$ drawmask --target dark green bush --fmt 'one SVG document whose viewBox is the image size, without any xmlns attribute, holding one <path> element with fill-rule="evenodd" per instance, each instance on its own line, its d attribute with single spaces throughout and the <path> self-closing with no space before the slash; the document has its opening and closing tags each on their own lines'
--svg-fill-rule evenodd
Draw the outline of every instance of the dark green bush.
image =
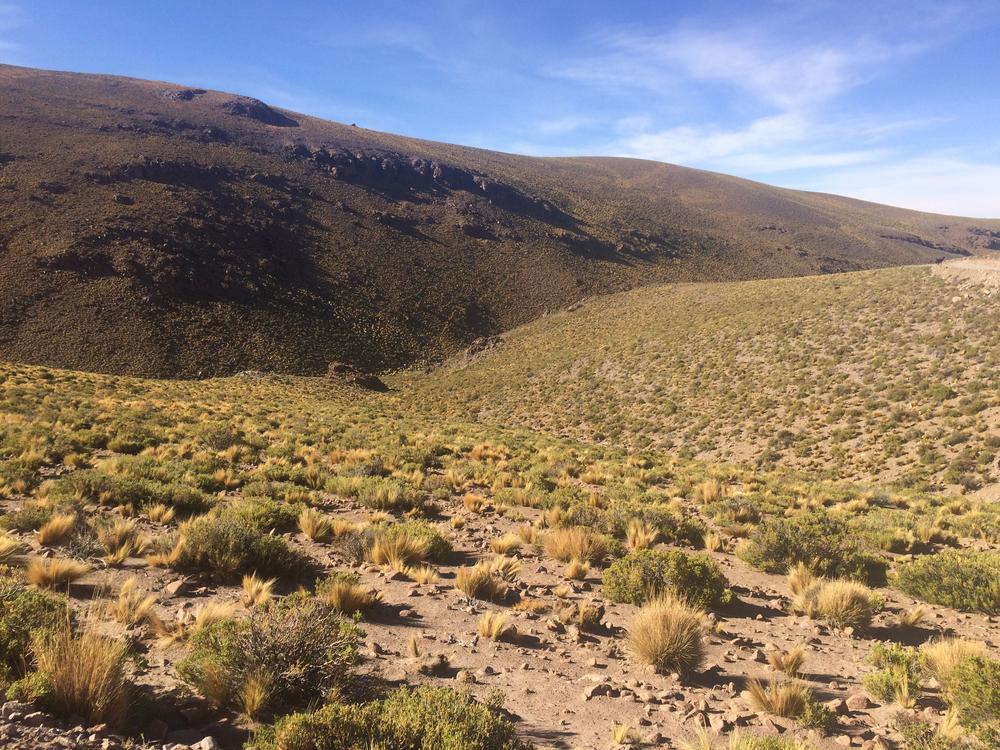
<svg viewBox="0 0 1000 750">
<path fill-rule="evenodd" d="M 402 688 L 390 694 L 385 700 L 359 705 L 331 704 L 311 713 L 297 714 L 283 718 L 260 742 L 261 750 L 368 750 L 374 746 L 391 750 L 528 750 L 533 746 L 517 738 L 514 726 L 510 721 L 462 693 L 446 688 L 419 687 L 414 689 Z"/>
<path fill-rule="evenodd" d="M 931 556 L 920 557 L 910 562 L 902 563 L 896 570 L 894 582 L 905 593 L 932 603 L 964 610 L 978 611 L 989 614 L 1000 614 L 1000 554 L 993 552 L 946 550 Z"/>
<path fill-rule="evenodd" d="M 671 591 L 685 598 L 690 604 L 702 608 L 722 606 L 732 601 L 732 593 L 727 586 L 727 580 L 711 557 L 704 553 L 688 554 L 678 551 L 641 550 L 629 554 L 613 563 L 605 571 L 603 581 L 605 595 L 614 601 L 640 605 L 652 596 L 667 591 Z"/>
<path fill-rule="evenodd" d="M 65 621 L 68 616 L 67 603 L 63 597 L 42 592 L 24 585 L 0 569 L 0 682 L 23 673 L 28 664 L 32 635 L 52 630 Z"/>
<path fill-rule="evenodd" d="M 292 506 L 262 498 L 243 498 L 215 509 L 216 515 L 243 521 L 263 532 L 286 532 L 296 528 L 298 516 L 301 508 Z"/>
<path fill-rule="evenodd" d="M 955 670 L 949 682 L 951 703 L 958 711 L 960 722 L 978 736 L 987 747 L 1000 747 L 1000 660 L 983 657 L 972 657 L 963 661 Z"/>
<path fill-rule="evenodd" d="M 222 620 L 196 633 L 192 638 L 190 654 L 176 667 L 181 677 L 217 705 L 238 707 L 239 692 L 250 679 L 263 680 L 268 687 L 266 700 L 259 710 L 264 715 L 303 708 L 311 702 L 322 699 L 329 691 L 349 685 L 360 633 L 357 627 L 320 602 L 296 595 L 271 602 L 267 607 L 253 610 L 247 620 Z"/>
<path fill-rule="evenodd" d="M 739 550 L 740 556 L 753 566 L 770 573 L 783 573 L 800 562 L 805 564 L 817 575 L 834 578 L 845 578 L 879 584 L 884 578 L 886 563 L 863 548 L 856 533 L 843 521 L 824 512 L 811 511 L 789 518 L 770 518 L 757 527 L 749 539 Z"/>
<path fill-rule="evenodd" d="M 178 568 L 203 571 L 224 579 L 233 579 L 241 575 L 255 573 L 265 576 L 299 577 L 311 571 L 314 567 L 310 558 L 302 553 L 289 547 L 283 538 L 269 534 L 239 513 L 222 512 L 195 519 L 185 527 L 182 534 L 184 542 Z"/>
</svg>

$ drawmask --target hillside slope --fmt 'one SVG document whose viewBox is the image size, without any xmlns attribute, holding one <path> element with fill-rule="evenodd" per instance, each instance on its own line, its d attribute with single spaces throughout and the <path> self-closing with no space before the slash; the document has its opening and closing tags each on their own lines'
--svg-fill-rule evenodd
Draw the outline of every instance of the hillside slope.
<svg viewBox="0 0 1000 750">
<path fill-rule="evenodd" d="M 654 282 L 774 277 L 917 263 L 1000 247 L 1000 223 L 934 216 L 829 196 L 783 190 L 720 175 L 650 162 L 611 158 L 538 159 L 398 137 L 284 112 L 248 98 L 161 83 L 0 67 L 0 358 L 110 372 L 175 376 L 221 374 L 250 368 L 301 373 L 321 372 L 334 359 L 377 370 L 437 358 L 481 335 L 506 330 L 582 297 Z"/>
<path fill-rule="evenodd" d="M 943 273 L 931 274 L 926 267 L 895 268 L 848 274 L 734 283 L 653 286 L 585 301 L 575 309 L 551 315 L 505 334 L 502 343 L 476 355 L 456 357 L 432 373 L 396 377 L 394 385 L 436 410 L 482 422 L 533 428 L 564 436 L 636 450 L 653 449 L 706 460 L 789 467 L 817 476 L 938 489 L 971 490 L 998 480 L 1000 389 L 993 374 L 1000 365 L 1000 304 L 994 287 Z"/>
</svg>

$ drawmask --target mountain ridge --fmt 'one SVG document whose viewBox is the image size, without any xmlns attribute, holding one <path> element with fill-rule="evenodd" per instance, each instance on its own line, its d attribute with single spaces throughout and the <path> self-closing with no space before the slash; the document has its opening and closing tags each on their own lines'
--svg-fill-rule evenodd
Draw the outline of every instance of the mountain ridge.
<svg viewBox="0 0 1000 750">
<path fill-rule="evenodd" d="M 160 82 L 0 66 L 0 90 L 7 104 L 0 118 L 0 293 L 0 356 L 12 360 L 115 373 L 174 377 L 224 374 L 249 369 L 318 374 L 333 360 L 376 371 L 440 359 L 477 338 L 506 330 L 585 297 L 652 283 L 772 278 L 927 262 L 1000 248 L 1000 221 L 938 216 L 823 194 L 799 192 L 700 170 L 620 157 L 528 157 L 386 134 L 286 111 L 247 97 Z"/>
</svg>

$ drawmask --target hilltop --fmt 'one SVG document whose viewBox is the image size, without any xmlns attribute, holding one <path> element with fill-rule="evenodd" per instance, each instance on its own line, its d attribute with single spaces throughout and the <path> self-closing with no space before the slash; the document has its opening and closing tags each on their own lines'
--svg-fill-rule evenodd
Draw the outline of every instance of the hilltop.
<svg viewBox="0 0 1000 750">
<path fill-rule="evenodd" d="M 332 360 L 375 371 L 438 360 L 477 338 L 510 329 L 586 297 L 661 282 L 738 280 L 816 274 L 932 261 L 1000 248 L 1000 222 L 935 216 L 831 196 L 784 190 L 727 176 L 646 161 L 609 158 L 531 158 L 400 137 L 288 112 L 247 97 L 156 82 L 1 66 L 0 73 L 0 257 L 0 358 L 111 373 L 176 377 L 224 374 L 250 369 L 304 374 L 322 372 Z"/>
</svg>

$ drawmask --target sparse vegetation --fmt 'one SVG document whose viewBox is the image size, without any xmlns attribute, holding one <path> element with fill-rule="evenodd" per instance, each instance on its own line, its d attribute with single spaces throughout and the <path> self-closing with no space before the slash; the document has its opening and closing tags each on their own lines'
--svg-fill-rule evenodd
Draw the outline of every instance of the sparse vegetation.
<svg viewBox="0 0 1000 750">
<path fill-rule="evenodd" d="M 935 555 L 923 557 L 901 564 L 896 570 L 895 581 L 897 586 L 906 593 L 929 602 L 968 611 L 977 611 L 992 614 L 1000 614 L 1000 553 L 951 550 L 947 550 Z"/>
<path fill-rule="evenodd" d="M 725 578 L 711 557 L 705 554 L 689 555 L 679 551 L 640 550 L 629 554 L 615 562 L 605 570 L 603 581 L 605 594 L 614 601 L 639 605 L 666 592 L 672 592 L 698 608 L 709 608 L 722 606 L 733 600 Z"/>
</svg>

